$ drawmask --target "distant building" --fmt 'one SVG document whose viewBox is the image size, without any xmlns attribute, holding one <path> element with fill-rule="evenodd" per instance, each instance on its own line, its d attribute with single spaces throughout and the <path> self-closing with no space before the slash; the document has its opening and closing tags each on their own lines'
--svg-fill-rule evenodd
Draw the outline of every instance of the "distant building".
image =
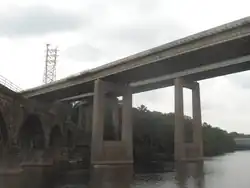
<svg viewBox="0 0 250 188">
<path fill-rule="evenodd" d="M 250 151 L 250 138 L 236 138 L 234 139 L 236 144 L 236 149 L 243 150 L 248 150 L 249 149 Z"/>
</svg>

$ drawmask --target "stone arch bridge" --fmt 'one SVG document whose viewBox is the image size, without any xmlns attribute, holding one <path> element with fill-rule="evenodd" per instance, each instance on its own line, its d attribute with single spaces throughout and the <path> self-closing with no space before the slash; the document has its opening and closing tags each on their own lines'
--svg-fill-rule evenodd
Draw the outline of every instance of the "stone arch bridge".
<svg viewBox="0 0 250 188">
<path fill-rule="evenodd" d="M 30 164 L 31 165 L 47 163 L 51 164 L 60 159 L 64 150 L 67 151 L 69 146 L 73 146 L 76 129 L 75 123 L 71 119 L 72 104 L 66 103 L 42 103 L 32 99 L 28 99 L 0 84 L 0 141 L 1 159 L 0 161 L 1 165 L 26 165 Z"/>
</svg>

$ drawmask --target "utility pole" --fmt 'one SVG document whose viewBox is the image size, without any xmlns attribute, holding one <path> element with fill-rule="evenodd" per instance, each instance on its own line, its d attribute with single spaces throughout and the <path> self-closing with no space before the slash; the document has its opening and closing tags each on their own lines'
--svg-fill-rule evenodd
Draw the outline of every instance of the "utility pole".
<svg viewBox="0 0 250 188">
<path fill-rule="evenodd" d="M 56 46 L 56 48 L 52 48 L 51 49 L 50 44 L 46 44 L 46 49 L 45 64 L 45 68 L 44 72 L 43 81 L 45 84 L 52 82 L 56 80 L 56 72 L 57 56 L 58 56 L 57 54 L 58 50 Z"/>
</svg>

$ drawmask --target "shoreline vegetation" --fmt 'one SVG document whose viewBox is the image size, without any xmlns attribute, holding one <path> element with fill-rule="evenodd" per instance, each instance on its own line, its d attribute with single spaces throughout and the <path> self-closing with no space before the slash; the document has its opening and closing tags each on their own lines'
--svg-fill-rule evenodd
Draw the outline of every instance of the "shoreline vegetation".
<svg viewBox="0 0 250 188">
<path fill-rule="evenodd" d="M 164 166 L 161 164 L 167 164 L 172 164 L 174 160 L 174 135 L 175 113 L 165 113 L 154 111 L 150 111 L 146 106 L 142 105 L 134 109 L 132 113 L 133 117 L 133 138 L 134 162 L 135 168 L 153 168 L 159 166 Z M 236 146 L 235 138 L 246 138 L 246 137 L 250 139 L 250 135 L 247 135 L 234 132 L 230 133 L 217 127 L 211 125 L 205 122 L 202 125 L 203 137 L 203 141 L 204 157 L 209 157 L 221 155 L 239 150 Z M 115 140 L 114 132 L 114 128 L 112 125 L 112 113 L 111 109 L 107 109 L 104 120 L 104 140 Z M 185 142 L 192 142 L 193 137 L 192 128 L 192 118 L 188 116 L 184 116 L 184 123 L 185 127 L 184 132 L 184 136 Z M 77 119 L 78 113 L 75 113 L 75 119 Z M 121 113 L 121 107 L 120 109 L 120 115 Z"/>
<path fill-rule="evenodd" d="M 160 164 L 171 164 L 174 160 L 174 113 L 164 113 L 153 111 L 149 111 L 146 106 L 142 105 L 137 108 L 133 108 L 133 127 L 134 156 L 135 164 L 140 170 L 140 167 L 145 167 L 149 168 L 155 166 L 163 166 Z M 214 127 L 209 124 L 205 122 L 202 124 L 203 130 L 203 134 L 204 156 L 208 157 L 220 155 L 227 153 L 233 152 L 237 150 L 236 145 L 234 138 L 244 134 L 234 133 L 230 133 L 217 127 Z M 185 115 L 185 119 L 184 123 L 185 125 L 184 136 L 185 142 L 192 142 L 192 118 Z M 244 135 L 247 137 L 248 135 Z"/>
</svg>

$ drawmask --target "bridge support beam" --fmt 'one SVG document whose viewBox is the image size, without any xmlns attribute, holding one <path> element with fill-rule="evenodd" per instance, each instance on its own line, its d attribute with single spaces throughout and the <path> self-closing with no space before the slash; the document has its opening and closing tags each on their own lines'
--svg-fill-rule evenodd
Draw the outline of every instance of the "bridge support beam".
<svg viewBox="0 0 250 188">
<path fill-rule="evenodd" d="M 133 154 L 132 131 L 132 92 L 129 86 L 121 85 L 116 84 L 100 80 L 96 80 L 95 83 L 94 94 L 93 117 L 92 132 L 91 155 L 91 165 L 112 164 L 129 164 L 133 163 Z M 110 141 L 104 141 L 104 126 L 105 106 L 110 104 L 106 103 L 110 100 L 106 100 L 111 96 L 122 96 L 122 103 L 121 132 L 121 136 L 120 140 Z M 114 107 L 113 112 L 113 123 L 115 119 L 115 126 L 119 127 L 118 107 L 117 100 L 116 102 L 115 108 L 114 105 L 110 105 Z M 119 130 L 117 127 L 115 130 L 117 136 Z"/>
<path fill-rule="evenodd" d="M 93 104 L 89 104 L 86 108 L 87 108 L 86 111 L 86 119 L 85 124 L 86 122 L 85 130 L 87 133 L 91 133 L 92 127 L 92 120 L 93 108 Z"/>
<path fill-rule="evenodd" d="M 199 84 L 198 82 L 194 82 L 190 83 L 186 82 L 182 78 L 178 78 L 174 80 L 175 90 L 175 138 L 174 142 L 175 146 L 175 161 L 190 160 L 192 161 L 201 160 L 203 156 L 203 150 L 202 127 L 201 113 L 200 98 L 200 91 Z M 192 126 L 193 132 L 193 142 L 191 143 L 185 143 L 184 134 L 184 121 L 183 98 L 183 89 L 184 87 L 188 88 L 192 90 L 192 98 L 193 120 Z"/>
<path fill-rule="evenodd" d="M 121 132 L 119 117 L 119 99 L 118 101 L 117 97 L 112 97 L 110 101 L 110 103 L 112 110 L 112 119 L 114 132 L 114 136 L 115 140 L 117 140 L 121 139 L 120 131 Z"/>
<path fill-rule="evenodd" d="M 93 106 L 92 101 L 85 101 L 79 106 L 78 117 L 78 132 L 76 133 L 78 142 L 79 145 L 90 146 L 91 141 L 92 127 L 92 120 Z"/>
<path fill-rule="evenodd" d="M 80 105 L 79 107 L 78 116 L 78 120 L 77 125 L 79 130 L 85 129 L 84 128 L 84 126 L 87 126 L 85 125 L 86 117 L 86 108 L 85 110 L 83 105 Z"/>
</svg>

